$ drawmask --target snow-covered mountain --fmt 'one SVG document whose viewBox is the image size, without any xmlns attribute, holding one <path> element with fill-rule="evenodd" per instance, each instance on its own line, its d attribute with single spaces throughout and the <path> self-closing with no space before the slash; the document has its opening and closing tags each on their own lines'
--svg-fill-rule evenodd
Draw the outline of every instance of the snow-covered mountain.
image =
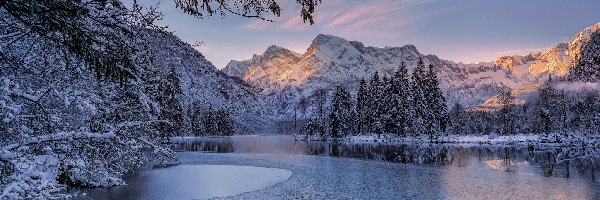
<svg viewBox="0 0 600 200">
<path fill-rule="evenodd" d="M 403 62 L 410 69 L 414 68 L 422 56 L 426 64 L 431 63 L 437 71 L 442 87 L 447 93 L 451 101 L 457 101 L 468 100 L 467 104 L 475 104 L 493 96 L 503 84 L 479 75 L 478 66 L 464 67 L 454 62 L 440 59 L 433 55 L 422 55 L 413 44 L 400 47 L 388 47 L 382 48 L 366 46 L 359 42 L 347 40 L 339 37 L 321 34 L 316 37 L 306 52 L 301 55 L 281 47 L 271 46 L 261 55 L 256 55 L 250 60 L 230 62 L 222 71 L 229 75 L 241 78 L 250 84 L 262 90 L 262 94 L 271 95 L 290 90 L 297 90 L 304 96 L 310 96 L 313 91 L 320 88 L 327 89 L 342 85 L 352 90 L 356 89 L 361 78 L 369 79 L 376 71 L 389 77 Z M 465 90 L 473 87 L 478 90 Z"/>
<path fill-rule="evenodd" d="M 260 90 L 262 94 L 270 97 L 268 105 L 275 105 L 275 111 L 284 115 L 292 113 L 291 107 L 302 97 L 312 97 L 315 90 L 320 89 L 330 90 L 339 85 L 344 86 L 354 92 L 358 89 L 358 82 L 363 78 L 368 80 L 376 71 L 385 76 L 391 76 L 396 69 L 403 63 L 410 69 L 414 68 L 422 57 L 426 64 L 432 64 L 437 72 L 442 88 L 445 92 L 449 103 L 458 102 L 469 105 L 478 104 L 498 93 L 502 88 L 514 86 L 514 82 L 508 78 L 500 79 L 496 77 L 504 77 L 506 73 L 492 65 L 481 66 L 477 65 L 468 66 L 460 65 L 454 62 L 440 59 L 434 55 L 422 55 L 413 44 L 400 47 L 386 47 L 382 48 L 366 46 L 359 42 L 347 40 L 339 37 L 321 34 L 316 37 L 306 52 L 302 54 L 296 53 L 281 47 L 271 46 L 261 55 L 255 55 L 249 60 L 230 62 L 222 71 L 231 76 L 239 77 Z"/>
<path fill-rule="evenodd" d="M 570 43 L 561 43 L 543 52 L 536 52 L 523 55 L 499 57 L 495 62 L 486 62 L 475 64 L 463 64 L 441 59 L 434 55 L 425 55 L 419 52 L 415 46 L 411 45 L 400 47 L 386 47 L 382 48 L 366 46 L 360 42 L 347 40 L 336 36 L 320 34 L 316 37 L 306 52 L 300 54 L 281 47 L 271 46 L 262 55 L 254 55 L 250 60 L 236 61 L 231 61 L 222 71 L 229 75 L 243 79 L 256 88 L 261 89 L 263 94 L 270 96 L 277 96 L 280 100 L 284 95 L 286 100 L 298 100 L 300 96 L 309 97 L 317 88 L 330 89 L 338 85 L 344 86 L 352 91 L 356 91 L 360 78 L 367 79 L 376 71 L 386 76 L 391 76 L 401 63 L 405 63 L 410 70 L 418 64 L 419 58 L 423 58 L 426 64 L 432 64 L 437 72 L 440 85 L 446 96 L 449 104 L 457 102 L 470 106 L 481 104 L 489 100 L 504 88 L 521 91 L 534 91 L 535 86 L 548 79 L 548 74 L 555 76 L 565 76 L 578 62 L 587 47 L 591 37 L 600 27 L 600 23 L 587 28 L 575 36 Z"/>
<path fill-rule="evenodd" d="M 534 52 L 523 55 L 506 56 L 498 58 L 495 62 L 496 65 L 509 69 L 509 71 L 515 79 L 521 82 L 530 82 L 534 81 L 547 72 L 557 76 L 563 76 L 567 75 L 570 69 L 576 66 L 588 45 L 592 35 L 600 29 L 600 22 L 585 29 L 579 33 L 568 43 L 560 43 L 551 48 L 541 52 Z"/>
<path fill-rule="evenodd" d="M 531 93 L 536 91 L 549 76 L 566 78 L 573 69 L 584 67 L 584 61 L 588 61 L 600 55 L 600 44 L 594 41 L 600 39 L 600 23 L 588 27 L 578 33 L 569 43 L 560 43 L 551 48 L 541 52 L 534 52 L 523 55 L 506 56 L 498 58 L 494 63 L 497 66 L 501 67 L 511 78 L 522 86 L 513 88 L 512 94 L 517 98 L 518 102 L 523 102 Z M 496 96 L 485 101 L 482 105 L 488 107 L 497 107 L 499 104 Z M 590 79 L 596 73 L 591 72 L 581 75 L 587 77 L 584 81 L 590 81 Z"/>
</svg>

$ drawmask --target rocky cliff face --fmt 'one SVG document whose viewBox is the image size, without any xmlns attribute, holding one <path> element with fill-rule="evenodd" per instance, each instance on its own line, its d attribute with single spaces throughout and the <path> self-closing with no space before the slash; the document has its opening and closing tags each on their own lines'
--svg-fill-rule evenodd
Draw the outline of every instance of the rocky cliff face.
<svg viewBox="0 0 600 200">
<path fill-rule="evenodd" d="M 356 91 L 359 79 L 363 78 L 367 79 L 376 71 L 385 76 L 391 76 L 402 62 L 410 69 L 415 67 L 421 57 L 428 64 L 432 64 L 437 72 L 440 84 L 450 104 L 457 102 L 467 105 L 479 105 L 494 97 L 501 89 L 506 88 L 522 91 L 531 91 L 532 86 L 538 85 L 546 80 L 550 73 L 554 76 L 566 76 L 582 57 L 593 35 L 600 27 L 600 23 L 589 27 L 578 34 L 568 43 L 561 43 L 543 52 L 537 52 L 521 55 L 500 57 L 496 61 L 476 64 L 461 64 L 441 59 L 434 55 L 425 55 L 420 53 L 415 46 L 409 45 L 401 47 L 386 47 L 382 48 L 365 46 L 360 42 L 347 40 L 339 37 L 321 34 L 316 37 L 305 53 L 299 54 L 280 47 L 271 46 L 263 55 L 255 55 L 251 60 L 237 61 L 231 61 L 222 71 L 231 76 L 239 77 L 262 91 L 263 94 L 270 96 L 276 95 L 285 96 L 287 100 L 311 96 L 316 89 L 322 88 L 328 90 L 340 84 L 352 91 Z"/>
</svg>

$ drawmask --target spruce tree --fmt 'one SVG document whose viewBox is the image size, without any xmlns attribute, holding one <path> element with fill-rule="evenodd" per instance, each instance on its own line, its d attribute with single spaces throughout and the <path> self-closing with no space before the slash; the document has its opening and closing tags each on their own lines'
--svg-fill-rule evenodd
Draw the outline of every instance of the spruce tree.
<svg viewBox="0 0 600 200">
<path fill-rule="evenodd" d="M 199 136 L 203 134 L 202 130 L 203 124 L 201 112 L 201 107 L 199 103 L 197 102 L 195 102 L 190 110 L 191 112 L 190 117 L 191 115 L 191 128 L 192 132 L 195 136 Z"/>
<path fill-rule="evenodd" d="M 504 89 L 498 97 L 501 104 L 502 104 L 502 108 L 499 110 L 498 115 L 498 123 L 500 123 L 499 130 L 500 128 L 500 134 L 506 135 L 509 134 L 513 134 L 515 130 L 515 117 L 514 104 L 514 97 L 510 89 Z"/>
<path fill-rule="evenodd" d="M 160 127 L 163 136 L 168 137 L 181 132 L 183 125 L 183 110 L 180 103 L 181 101 L 181 94 L 182 94 L 180 82 L 173 66 L 169 72 L 166 79 L 161 80 L 159 88 L 161 89 L 162 93 L 158 98 L 161 106 L 160 109 L 160 118 L 168 121 L 171 123 L 168 125 L 164 124 Z"/>
<path fill-rule="evenodd" d="M 425 125 L 426 115 L 428 111 L 427 101 L 424 90 L 426 86 L 426 82 L 424 78 L 425 74 L 424 67 L 424 63 L 421 58 L 418 64 L 413 71 L 411 79 L 412 103 L 411 111 L 410 109 L 413 125 L 412 128 L 412 132 L 417 135 L 421 134 L 426 132 Z"/>
<path fill-rule="evenodd" d="M 433 68 L 433 65 L 429 65 L 427 73 L 425 77 L 425 96 L 427 104 L 427 111 L 424 116 L 425 116 L 426 129 L 431 140 L 441 132 L 445 131 L 447 125 L 449 121 L 446 105 L 445 99 L 439 87 L 436 74 Z"/>
<path fill-rule="evenodd" d="M 381 128 L 380 116 L 381 114 L 381 94 L 382 86 L 378 72 L 375 72 L 371 79 L 368 92 L 369 94 L 368 104 L 367 108 L 368 112 L 367 121 L 368 128 L 370 132 L 376 132 L 380 133 L 382 131 Z"/>
<path fill-rule="evenodd" d="M 398 93 L 395 84 L 394 77 L 388 78 L 384 76 L 383 80 L 381 100 L 381 108 L 380 106 L 381 112 L 381 120 L 383 127 L 384 133 L 397 133 L 397 126 L 396 122 L 398 117 L 397 106 L 397 97 Z"/>
<path fill-rule="evenodd" d="M 451 111 L 451 132 L 454 134 L 461 134 L 468 130 L 468 127 L 466 127 L 465 116 L 465 111 L 463 106 L 459 103 L 455 103 Z"/>
<path fill-rule="evenodd" d="M 324 127 L 326 127 L 325 110 L 325 104 L 327 100 L 327 92 L 323 89 L 318 89 L 315 94 L 318 108 L 318 115 L 314 121 L 315 121 L 315 125 L 322 138 L 326 135 L 326 131 Z"/>
<path fill-rule="evenodd" d="M 367 92 L 368 87 L 366 81 L 362 78 L 359 85 L 359 88 L 356 99 L 356 105 L 355 109 L 356 117 L 355 116 L 356 132 L 359 133 L 364 133 L 368 128 L 367 123 L 368 125 L 369 114 L 369 110 L 368 106 L 369 106 L 370 97 L 368 91 Z"/>
<path fill-rule="evenodd" d="M 397 130 L 397 134 L 404 136 L 410 131 L 411 124 L 410 121 L 411 113 L 410 111 L 412 106 L 411 99 L 412 99 L 411 95 L 410 80 L 407 69 L 403 61 L 399 69 L 395 72 L 394 77 L 394 89 L 393 89 L 395 96 L 395 109 L 396 115 L 395 119 Z"/>
<path fill-rule="evenodd" d="M 218 132 L 219 135 L 228 136 L 233 135 L 234 131 L 235 132 L 232 119 L 230 117 L 229 112 L 228 112 L 223 108 L 216 112 L 216 119 L 215 119 Z"/>
<path fill-rule="evenodd" d="M 203 119 L 203 123 L 205 134 L 210 135 L 216 135 L 218 131 L 215 122 L 215 113 L 212 107 L 209 107 L 206 112 Z"/>
<path fill-rule="evenodd" d="M 338 86 L 333 96 L 329 117 L 329 125 L 332 137 L 336 139 L 340 138 L 344 136 L 348 133 L 350 127 L 349 126 L 350 119 L 349 118 L 351 107 L 350 95 L 342 86 Z"/>
</svg>

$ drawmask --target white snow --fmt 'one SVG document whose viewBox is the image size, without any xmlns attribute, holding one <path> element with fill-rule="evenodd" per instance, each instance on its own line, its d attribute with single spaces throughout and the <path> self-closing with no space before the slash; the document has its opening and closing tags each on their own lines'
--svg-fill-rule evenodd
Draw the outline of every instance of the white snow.
<svg viewBox="0 0 600 200">
<path fill-rule="evenodd" d="M 22 141 L 4 146 L 0 150 L 7 151 L 26 146 L 32 144 L 37 144 L 45 142 L 54 141 L 61 141 L 77 139 L 106 139 L 111 138 L 116 136 L 114 132 L 102 133 L 90 133 L 82 132 L 84 133 L 78 132 L 62 132 L 58 133 L 27 138 Z"/>
<path fill-rule="evenodd" d="M 466 144 L 527 144 L 541 141 L 544 137 L 538 134 L 537 135 L 531 134 L 529 135 L 508 135 L 504 136 L 488 135 L 454 135 L 440 136 L 432 142 L 443 143 Z M 395 143 L 426 143 L 430 142 L 429 138 L 425 135 L 417 137 L 398 137 L 392 134 L 361 134 L 363 135 L 349 136 L 342 139 L 342 141 L 357 142 L 372 142 Z M 307 139 L 306 135 L 298 135 L 294 137 L 298 140 L 305 140 Z M 308 140 L 319 140 L 322 138 L 314 137 L 308 137 Z"/>
</svg>

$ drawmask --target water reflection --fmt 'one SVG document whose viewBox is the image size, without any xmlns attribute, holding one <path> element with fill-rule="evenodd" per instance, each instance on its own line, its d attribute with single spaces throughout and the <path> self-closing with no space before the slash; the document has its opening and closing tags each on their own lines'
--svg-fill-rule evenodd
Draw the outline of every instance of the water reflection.
<svg viewBox="0 0 600 200">
<path fill-rule="evenodd" d="M 341 142 L 305 141 L 295 141 L 292 137 L 284 136 L 241 136 L 239 137 L 187 138 L 175 138 L 173 148 L 179 151 L 201 151 L 225 153 L 234 153 L 284 154 L 337 156 L 405 163 L 430 164 L 459 167 L 483 167 L 505 172 L 522 173 L 536 173 L 547 177 L 582 178 L 596 181 L 600 167 L 600 151 L 596 148 L 576 147 L 578 148 L 556 147 L 498 146 L 481 146 L 413 144 L 361 143 Z"/>
</svg>

